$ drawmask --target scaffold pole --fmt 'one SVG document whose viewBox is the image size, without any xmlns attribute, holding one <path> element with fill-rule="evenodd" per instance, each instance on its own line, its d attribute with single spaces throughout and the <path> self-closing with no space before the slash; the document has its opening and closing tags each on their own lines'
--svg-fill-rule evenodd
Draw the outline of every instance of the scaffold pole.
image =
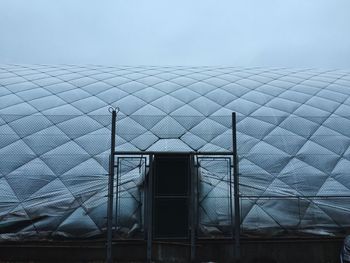
<svg viewBox="0 0 350 263">
<path fill-rule="evenodd" d="M 234 111 L 232 114 L 232 141 L 233 163 L 233 169 L 234 197 L 234 249 L 235 255 L 234 255 L 236 263 L 240 262 L 240 215 L 239 184 L 239 169 L 238 165 L 237 142 L 237 136 L 236 125 L 237 121 L 236 118 L 236 114 Z"/>
<path fill-rule="evenodd" d="M 111 134 L 111 145 L 109 163 L 109 167 L 108 190 L 108 195 L 107 218 L 107 253 L 106 262 L 109 263 L 113 263 L 112 243 L 113 235 L 113 207 L 114 185 L 114 175 L 115 157 L 116 123 L 116 118 L 118 110 L 118 108 L 116 108 L 110 107 L 108 111 L 112 113 Z"/>
</svg>

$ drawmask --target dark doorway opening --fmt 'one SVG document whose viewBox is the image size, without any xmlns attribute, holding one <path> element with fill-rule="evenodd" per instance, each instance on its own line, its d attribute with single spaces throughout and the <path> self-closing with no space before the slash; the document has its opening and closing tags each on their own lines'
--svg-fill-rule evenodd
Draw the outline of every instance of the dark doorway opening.
<svg viewBox="0 0 350 263">
<path fill-rule="evenodd" d="M 154 200 L 153 207 L 153 224 L 154 238 L 189 238 L 189 224 L 190 180 L 190 155 L 161 154 L 155 156 L 154 163 L 154 181 L 154 188 L 153 196 Z"/>
</svg>

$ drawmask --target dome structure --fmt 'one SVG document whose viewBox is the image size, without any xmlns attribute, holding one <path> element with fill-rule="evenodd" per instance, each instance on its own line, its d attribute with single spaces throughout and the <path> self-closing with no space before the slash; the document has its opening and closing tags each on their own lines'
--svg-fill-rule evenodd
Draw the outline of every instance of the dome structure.
<svg viewBox="0 0 350 263">
<path fill-rule="evenodd" d="M 118 106 L 116 150 L 121 151 L 211 152 L 232 150 L 231 113 L 237 112 L 237 132 L 240 180 L 242 234 L 306 234 L 332 235 L 345 233 L 350 228 L 350 71 L 303 69 L 214 67 L 121 67 L 55 65 L 1 65 L 0 73 L 0 239 L 53 238 L 58 236 L 80 238 L 99 236 L 106 231 L 106 209 L 111 117 L 107 107 Z M 129 230 L 138 222 L 138 190 L 142 185 L 142 176 L 135 175 L 136 166 L 132 166 L 123 184 L 125 198 L 133 199 L 125 209 L 125 218 L 131 218 Z M 204 205 L 212 212 L 207 215 L 212 226 L 219 226 L 227 219 L 218 202 L 207 201 Z M 208 179 L 205 184 L 218 192 L 221 184 Z M 202 171 L 202 176 L 216 173 L 210 170 Z"/>
</svg>

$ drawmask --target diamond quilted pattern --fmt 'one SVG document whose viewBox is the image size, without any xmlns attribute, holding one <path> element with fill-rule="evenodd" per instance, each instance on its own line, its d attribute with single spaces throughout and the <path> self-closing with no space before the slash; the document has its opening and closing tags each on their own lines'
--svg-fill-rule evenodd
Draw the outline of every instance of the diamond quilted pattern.
<svg viewBox="0 0 350 263">
<path fill-rule="evenodd" d="M 334 235 L 350 228 L 349 215 L 350 183 L 350 72 L 339 70 L 316 70 L 310 69 L 211 67 L 119 67 L 55 65 L 0 65 L 0 239 L 30 236 L 47 237 L 61 236 L 82 238 L 98 235 L 105 231 L 106 196 L 110 129 L 110 116 L 107 110 L 109 105 L 119 106 L 120 110 L 117 125 L 117 150 L 192 151 L 229 151 L 231 147 L 231 111 L 238 112 L 237 134 L 240 165 L 243 233 L 258 234 L 273 230 L 275 234 L 291 231 Z M 121 209 L 126 216 L 130 216 L 131 224 L 137 223 L 136 183 L 131 173 L 123 186 L 123 194 L 130 202 L 131 210 Z M 224 215 L 217 213 L 207 213 L 209 219 L 219 225 Z M 12 233 L 6 232 L 6 226 L 20 221 L 22 226 Z M 226 205 L 215 200 L 218 211 Z M 215 196 L 220 188 L 220 182 L 212 190 Z"/>
</svg>

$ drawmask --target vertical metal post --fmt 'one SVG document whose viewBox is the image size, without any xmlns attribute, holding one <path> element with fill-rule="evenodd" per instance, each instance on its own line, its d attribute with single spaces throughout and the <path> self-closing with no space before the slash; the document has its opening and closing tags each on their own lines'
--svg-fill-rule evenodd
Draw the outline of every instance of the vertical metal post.
<svg viewBox="0 0 350 263">
<path fill-rule="evenodd" d="M 235 224 L 233 206 L 233 188 L 232 190 L 233 185 L 233 181 L 234 165 L 234 159 L 233 160 L 229 160 L 229 199 L 230 217 L 231 229 L 231 237 L 234 242 L 235 239 Z M 232 154 L 233 158 L 234 158 L 234 153 L 232 150 Z"/>
<path fill-rule="evenodd" d="M 148 214 L 149 198 L 148 187 L 149 189 L 148 183 L 149 179 L 148 179 L 151 167 L 150 162 L 150 156 L 148 156 L 148 164 L 149 165 L 145 164 L 145 173 L 144 190 L 144 194 L 143 198 L 144 204 L 143 210 L 144 218 L 144 240 L 147 241 L 148 239 L 148 226 L 149 224 L 148 219 L 149 221 Z M 148 169 L 148 174 L 147 171 L 147 167 Z M 147 158 L 146 161 L 147 163 Z"/>
<path fill-rule="evenodd" d="M 153 155 L 149 155 L 149 170 L 148 177 L 147 198 L 147 247 L 147 262 L 150 263 L 152 262 L 152 258 L 153 238 L 152 236 L 153 232 L 152 226 L 153 226 L 152 214 L 153 216 L 153 207 L 152 203 L 153 199 L 153 174 L 154 172 Z"/>
<path fill-rule="evenodd" d="M 200 190 L 201 178 L 199 177 L 200 159 L 197 154 L 196 156 L 195 165 L 195 169 L 196 187 L 196 201 L 195 205 L 196 209 L 196 216 L 197 214 L 196 221 L 196 232 L 198 235 L 198 231 L 200 222 Z"/>
<path fill-rule="evenodd" d="M 117 111 L 113 108 L 108 109 L 111 111 L 112 115 L 111 139 L 110 159 L 109 162 L 109 170 L 108 191 L 108 195 L 107 218 L 107 258 L 106 262 L 109 263 L 113 263 L 112 247 L 113 227 L 113 209 L 114 181 L 114 177 L 115 155 L 115 145 L 116 123 L 116 117 Z"/>
<path fill-rule="evenodd" d="M 190 230 L 191 236 L 191 249 L 190 258 L 191 262 L 195 262 L 196 258 L 196 232 L 197 228 L 196 224 L 197 212 L 196 198 L 197 192 L 197 187 L 196 173 L 195 169 L 196 169 L 195 161 L 195 157 L 192 153 L 190 156 L 190 163 L 191 167 L 190 172 L 191 176 L 190 185 L 191 189 L 190 198 L 191 198 L 190 203 L 190 212 L 189 210 L 191 217 L 191 232 Z"/>
<path fill-rule="evenodd" d="M 232 114 L 232 142 L 233 162 L 233 166 L 234 188 L 234 209 L 235 211 L 234 230 L 235 236 L 234 234 L 234 239 L 235 263 L 240 262 L 240 208 L 239 187 L 239 177 L 238 160 L 237 147 L 236 126 L 236 114 L 234 111 Z"/>
<path fill-rule="evenodd" d="M 113 234 L 117 231 L 118 227 L 118 218 L 119 206 L 118 208 L 119 202 L 119 181 L 121 173 L 121 166 L 120 159 L 118 156 L 116 162 L 117 165 L 114 166 L 114 173 L 112 173 L 116 176 L 116 183 L 115 190 L 116 188 L 115 198 L 116 196 L 115 203 L 115 214 L 114 212 L 115 218 L 115 231 L 113 232 L 112 237 L 113 239 Z M 117 168 L 117 174 L 115 175 L 115 168 Z M 115 154 L 114 155 L 115 157 Z M 114 161 L 115 163 L 115 160 Z"/>
</svg>

